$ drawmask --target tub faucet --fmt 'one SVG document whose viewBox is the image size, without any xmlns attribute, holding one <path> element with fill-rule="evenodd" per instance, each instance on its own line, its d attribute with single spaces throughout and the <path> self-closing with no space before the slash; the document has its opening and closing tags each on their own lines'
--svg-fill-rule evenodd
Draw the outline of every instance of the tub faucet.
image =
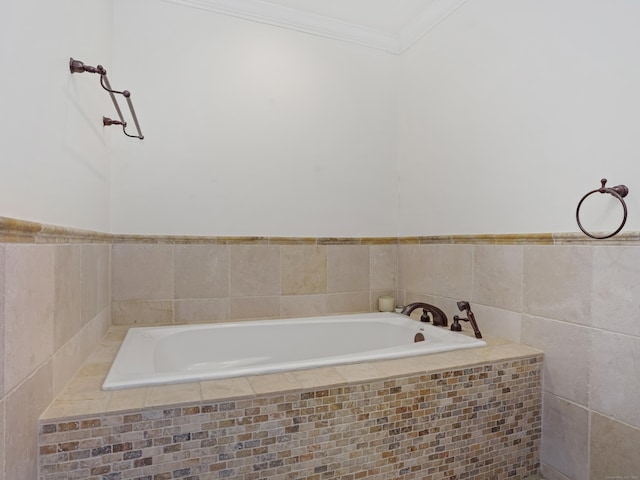
<svg viewBox="0 0 640 480">
<path fill-rule="evenodd" d="M 461 312 L 466 311 L 467 315 L 467 318 L 462 318 L 457 315 L 453 317 L 454 322 L 451 326 L 451 330 L 456 331 L 461 331 L 462 329 L 458 321 L 466 321 L 470 323 L 473 329 L 476 338 L 482 338 L 482 335 L 479 329 L 473 313 L 471 310 L 470 305 L 468 301 L 460 301 L 456 303 L 458 307 Z"/>
<path fill-rule="evenodd" d="M 401 313 L 408 316 L 416 309 L 421 308 L 423 311 L 422 315 L 420 319 L 423 322 L 430 322 L 429 318 L 428 313 L 431 313 L 433 320 L 433 326 L 448 326 L 448 321 L 446 315 L 443 311 L 436 307 L 432 305 L 426 303 L 420 302 L 415 302 L 405 306 Z"/>
</svg>

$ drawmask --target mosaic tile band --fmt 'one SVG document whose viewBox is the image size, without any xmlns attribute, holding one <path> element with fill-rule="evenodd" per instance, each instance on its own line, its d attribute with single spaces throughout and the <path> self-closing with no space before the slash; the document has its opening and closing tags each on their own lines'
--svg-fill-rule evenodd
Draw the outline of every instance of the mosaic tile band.
<svg viewBox="0 0 640 480">
<path fill-rule="evenodd" d="M 534 477 L 539 471 L 538 453 L 541 434 L 541 354 L 531 357 L 433 373 L 268 395 L 115 413 L 41 422 L 39 435 L 40 463 L 40 480 L 85 479 L 98 480 L 231 479 L 248 480 L 339 479 L 343 480 L 434 479 L 478 480 Z"/>
</svg>

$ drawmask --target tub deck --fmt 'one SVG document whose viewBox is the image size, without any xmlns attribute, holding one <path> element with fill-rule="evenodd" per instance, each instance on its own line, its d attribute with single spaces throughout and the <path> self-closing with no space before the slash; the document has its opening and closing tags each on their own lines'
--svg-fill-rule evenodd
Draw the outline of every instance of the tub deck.
<svg viewBox="0 0 640 480">
<path fill-rule="evenodd" d="M 128 330 L 129 326 L 113 326 L 100 344 L 61 393 L 41 416 L 41 421 L 156 407 L 166 405 L 241 398 L 274 393 L 376 380 L 392 377 L 434 372 L 491 362 L 511 360 L 541 354 L 539 350 L 498 338 L 484 338 L 488 346 L 471 349 L 425 355 L 398 359 L 315 368 L 306 370 L 186 383 L 109 391 L 101 391 L 101 386 Z M 467 335 L 473 337 L 472 331 L 463 331 Z"/>
<path fill-rule="evenodd" d="M 430 480 L 455 477 L 488 480 L 538 477 L 542 398 L 542 354 L 536 349 L 490 338 L 486 347 L 398 359 L 262 375 L 104 392 L 99 388 L 125 334 L 127 328 L 113 327 L 103 342 L 41 418 L 39 428 L 39 480 L 172 479 L 180 478 L 254 480 L 261 477 L 273 480 L 307 479 Z"/>
<path fill-rule="evenodd" d="M 542 427 L 542 354 L 537 349 L 489 338 L 486 347 L 398 359 L 262 375 L 105 392 L 99 389 L 127 329 L 114 326 L 96 351 L 41 418 L 39 428 L 39 480 L 178 479 L 289 480 L 293 478 L 347 480 L 366 478 L 370 480 L 437 480 L 443 478 L 471 478 L 481 480 L 536 478 L 539 473 L 539 452 Z"/>
</svg>

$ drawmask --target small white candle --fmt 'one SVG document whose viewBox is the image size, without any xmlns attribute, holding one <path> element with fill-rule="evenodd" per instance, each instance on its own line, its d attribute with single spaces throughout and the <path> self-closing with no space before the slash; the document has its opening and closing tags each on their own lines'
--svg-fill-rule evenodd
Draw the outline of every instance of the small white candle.
<svg viewBox="0 0 640 480">
<path fill-rule="evenodd" d="M 378 310 L 381 312 L 395 312 L 395 301 L 394 297 L 385 295 L 378 297 Z"/>
</svg>

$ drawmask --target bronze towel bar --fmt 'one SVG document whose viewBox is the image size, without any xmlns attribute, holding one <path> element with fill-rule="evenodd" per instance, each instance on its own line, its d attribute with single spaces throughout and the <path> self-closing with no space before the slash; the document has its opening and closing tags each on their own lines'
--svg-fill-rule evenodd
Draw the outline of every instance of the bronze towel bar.
<svg viewBox="0 0 640 480">
<path fill-rule="evenodd" d="M 606 239 L 612 237 L 621 231 L 625 224 L 627 219 L 627 207 L 623 198 L 628 194 L 629 190 L 626 185 L 619 185 L 609 188 L 605 187 L 607 180 L 608 179 L 604 178 L 601 181 L 601 187 L 589 192 L 585 195 L 582 198 L 578 204 L 576 211 L 576 219 L 579 227 L 583 233 L 592 238 L 597 239 Z M 579 215 L 581 206 L 585 199 L 595 193 L 609 193 L 619 200 L 623 208 L 623 220 L 619 227 L 612 233 L 602 236 L 597 236 L 590 233 L 582 226 Z"/>
<path fill-rule="evenodd" d="M 100 75 L 100 86 L 109 93 L 119 118 L 119 120 L 114 120 L 103 116 L 103 126 L 116 125 L 121 125 L 123 129 L 123 133 L 128 137 L 144 139 L 131 99 L 131 94 L 128 90 L 119 91 L 112 89 L 107 77 L 107 72 L 101 64 L 96 67 L 86 65 L 81 61 L 70 58 L 69 66 L 71 73 L 81 73 L 85 72 L 96 73 Z M 114 94 L 118 94 L 124 96 L 126 100 L 138 134 L 132 135 L 126 132 L 127 123 L 124 119 L 123 115 L 116 98 Z"/>
</svg>

